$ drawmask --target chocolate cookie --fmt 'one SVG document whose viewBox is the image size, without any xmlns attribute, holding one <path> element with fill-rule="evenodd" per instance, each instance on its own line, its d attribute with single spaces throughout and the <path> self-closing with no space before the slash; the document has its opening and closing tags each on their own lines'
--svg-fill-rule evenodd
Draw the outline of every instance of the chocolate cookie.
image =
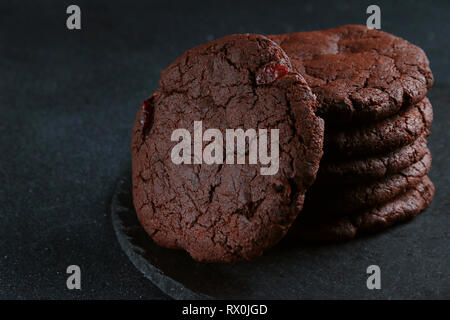
<svg viewBox="0 0 450 320">
<path fill-rule="evenodd" d="M 430 170 L 432 160 L 429 151 L 421 160 L 397 173 L 388 176 L 382 179 L 363 184 L 341 185 L 322 185 L 316 184 L 309 190 L 305 208 L 312 208 L 320 214 L 326 214 L 331 213 L 341 215 L 356 211 L 362 209 L 369 208 L 378 204 L 386 202 L 405 192 L 405 191 L 418 183 Z"/>
<path fill-rule="evenodd" d="M 246 34 L 228 36 L 196 47 L 186 52 L 162 72 L 158 90 L 138 111 L 133 129 L 132 140 L 133 198 L 138 218 L 149 235 L 161 246 L 187 250 L 195 260 L 211 262 L 233 262 L 252 259 L 273 245 L 283 237 L 303 206 L 304 194 L 315 178 L 322 153 L 323 133 L 324 129 L 323 120 L 315 116 L 317 101 L 302 76 L 292 71 L 289 58 L 278 45 L 264 36 Z M 244 153 L 225 149 L 225 141 L 213 154 L 219 155 L 222 149 L 226 151 L 213 162 L 190 155 L 184 163 L 175 164 L 171 156 L 178 141 L 170 141 L 175 129 L 184 128 L 195 141 L 194 121 L 200 121 L 203 129 L 215 129 L 223 134 L 229 129 L 255 130 L 260 133 L 266 128 L 271 142 L 276 136 L 273 130 L 279 130 L 279 142 L 265 146 L 262 138 L 251 140 L 259 143 L 259 153 L 265 147 L 273 154 L 279 144 L 278 170 L 270 174 L 262 174 L 267 165 L 259 161 L 250 165 L 247 156 L 250 150 L 245 149 L 245 163 L 228 163 L 228 156 L 235 160 Z M 195 148 L 204 149 L 213 142 L 204 136 Z M 226 141 L 227 146 L 236 142 L 234 138 Z M 227 157 L 226 163 L 219 163 Z"/>
<path fill-rule="evenodd" d="M 380 119 L 396 113 L 404 106 L 414 104 L 422 100 L 433 83 L 433 77 L 429 67 L 429 62 L 423 50 L 407 41 L 382 31 L 376 30 L 371 30 L 364 26 L 356 25 L 349 25 L 327 30 L 268 36 L 281 46 L 291 59 L 292 64 L 295 70 L 302 74 L 318 98 L 319 102 L 318 114 L 326 119 L 328 125 L 333 122 L 340 123 L 355 120 L 369 120 Z"/>
<path fill-rule="evenodd" d="M 377 232 L 387 228 L 395 224 L 406 221 L 413 218 L 430 205 L 434 195 L 434 185 L 426 175 L 419 183 L 404 193 L 392 200 L 386 203 L 367 210 L 363 210 L 353 215 L 341 216 L 342 217 L 320 216 L 314 213 L 303 212 L 297 219 L 290 230 L 287 237 L 291 240 L 310 242 L 335 242 L 349 240 L 359 235 Z"/>
<path fill-rule="evenodd" d="M 327 129 L 325 137 L 324 146 L 325 157 L 333 158 L 342 157 L 353 157 L 365 155 L 373 155 L 386 153 L 410 144 L 420 136 L 427 137 L 430 133 L 430 128 L 433 118 L 433 109 L 427 97 L 415 105 L 407 107 L 395 115 L 377 122 L 346 130 L 336 131 Z"/>
<path fill-rule="evenodd" d="M 429 153 L 427 146 L 427 142 L 424 137 L 420 137 L 411 144 L 383 155 L 370 156 L 361 158 L 337 160 L 330 159 L 329 161 L 323 159 L 320 164 L 317 178 L 315 183 L 322 184 L 343 184 L 358 183 L 375 180 L 399 171 L 413 164 L 423 158 L 425 154 Z"/>
</svg>

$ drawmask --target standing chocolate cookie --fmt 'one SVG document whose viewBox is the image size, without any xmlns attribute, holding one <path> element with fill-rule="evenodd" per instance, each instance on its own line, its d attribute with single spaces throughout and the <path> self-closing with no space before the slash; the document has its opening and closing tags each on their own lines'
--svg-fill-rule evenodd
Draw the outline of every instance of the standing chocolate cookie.
<svg viewBox="0 0 450 320">
<path fill-rule="evenodd" d="M 364 26 L 354 25 L 347 25 L 334 29 L 269 36 L 283 48 L 291 59 L 294 69 L 303 75 L 317 97 L 319 101 L 318 113 L 330 123 L 335 122 L 340 123 L 355 120 L 371 120 L 383 118 L 394 114 L 400 110 L 403 106 L 415 104 L 422 100 L 433 83 L 433 77 L 429 67 L 429 62 L 423 50 L 407 41 L 387 33 L 377 30 L 371 30 Z"/>
<path fill-rule="evenodd" d="M 196 47 L 186 52 L 162 72 L 159 89 L 137 112 L 132 137 L 133 192 L 135 206 L 139 220 L 147 232 L 158 245 L 187 250 L 197 261 L 220 262 L 233 262 L 252 259 L 273 245 L 283 237 L 303 206 L 304 194 L 315 178 L 322 153 L 323 133 L 323 121 L 314 115 L 317 101 L 302 76 L 292 71 L 289 58 L 277 44 L 263 36 L 246 34 L 228 36 Z M 257 155 L 275 155 L 279 146 L 279 156 L 270 164 L 264 159 L 259 158 L 250 163 L 251 143 L 245 145 L 245 153 L 228 148 L 229 144 L 235 144 L 235 138 L 215 141 L 221 132 L 225 139 L 227 130 L 243 129 L 247 134 L 253 130 L 260 136 L 249 141 L 258 143 L 259 149 Z M 172 133 L 178 129 L 185 129 L 183 136 L 194 137 L 193 156 L 183 154 L 184 162 L 176 164 L 171 157 L 179 140 L 172 141 Z M 213 144 L 211 136 L 207 136 L 207 129 L 214 129 L 214 142 L 220 145 L 210 154 L 214 160 L 205 158 L 205 150 Z M 277 167 L 268 174 L 262 174 L 269 164 Z M 265 129 L 267 133 L 265 143 L 261 136 Z M 235 163 L 243 154 L 245 162 Z M 230 155 L 234 163 L 227 160 Z"/>
</svg>

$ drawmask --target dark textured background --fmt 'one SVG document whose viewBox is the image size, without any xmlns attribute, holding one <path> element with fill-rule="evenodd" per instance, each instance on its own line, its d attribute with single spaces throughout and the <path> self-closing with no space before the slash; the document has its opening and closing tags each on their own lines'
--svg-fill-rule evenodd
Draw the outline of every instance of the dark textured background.
<svg viewBox="0 0 450 320">
<path fill-rule="evenodd" d="M 129 145 L 132 122 L 140 102 L 156 88 L 160 71 L 185 50 L 198 44 L 227 34 L 247 32 L 269 34 L 328 28 L 351 23 L 366 23 L 365 9 L 372 1 L 301 1 L 248 2 L 242 1 L 183 1 L 178 4 L 167 1 L 0 1 L 0 298 L 76 298 L 168 298 L 135 269 L 121 250 L 114 235 L 109 215 L 109 206 L 115 183 L 121 172 L 130 165 Z M 430 59 L 437 84 L 429 94 L 436 113 L 430 143 L 434 161 L 431 177 L 439 187 L 427 221 L 425 215 L 417 218 L 427 236 L 417 252 L 429 252 L 428 265 L 422 265 L 413 248 L 386 248 L 384 259 L 390 262 L 391 278 L 395 280 L 395 272 L 411 270 L 411 282 L 401 280 L 385 295 L 377 293 L 376 297 L 450 297 L 449 264 L 450 221 L 448 212 L 450 116 L 447 111 L 450 94 L 450 6 L 448 1 L 377 1 L 382 11 L 382 29 L 400 36 L 424 48 Z M 77 3 L 82 9 L 82 31 L 66 30 L 66 6 Z M 66 266 L 76 264 L 82 268 L 82 291 L 66 290 Z M 342 289 L 346 297 L 361 297 L 350 285 Z"/>
</svg>

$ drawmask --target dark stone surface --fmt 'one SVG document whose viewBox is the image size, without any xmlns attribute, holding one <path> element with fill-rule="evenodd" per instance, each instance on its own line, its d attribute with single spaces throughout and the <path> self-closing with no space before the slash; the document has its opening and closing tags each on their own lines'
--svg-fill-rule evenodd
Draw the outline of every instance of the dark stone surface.
<svg viewBox="0 0 450 320">
<path fill-rule="evenodd" d="M 365 23 L 367 3 L 359 1 L 250 1 L 203 2 L 121 1 L 75 1 L 82 9 L 82 31 L 67 31 L 65 8 L 73 1 L 1 1 L 0 9 L 0 298 L 100 299 L 135 298 L 167 299 L 166 295 L 136 270 L 121 249 L 113 231 L 109 214 L 112 194 L 117 180 L 130 163 L 129 145 L 132 124 L 138 105 L 156 88 L 160 70 L 186 50 L 202 42 L 231 33 L 250 32 L 268 34 L 327 28 L 350 23 Z M 278 296 L 317 297 L 386 298 L 449 297 L 450 226 L 449 207 L 449 139 L 450 115 L 447 108 L 450 102 L 450 39 L 447 35 L 450 7 L 448 1 L 407 1 L 403 2 L 377 1 L 382 10 L 382 29 L 408 39 L 425 49 L 437 82 L 429 95 L 436 115 L 430 140 L 433 162 L 430 177 L 436 185 L 436 196 L 431 208 L 412 222 L 377 236 L 363 239 L 345 245 L 302 249 L 300 253 L 290 248 L 277 249 L 247 267 L 251 270 L 264 261 L 274 273 L 249 286 L 244 280 L 242 296 L 251 291 L 269 297 L 278 294 L 269 284 L 294 276 L 304 281 L 301 288 L 290 284 Z M 367 264 L 380 264 L 383 274 L 383 290 L 374 292 L 365 289 L 366 269 Z M 82 291 L 69 291 L 66 287 L 66 266 L 78 264 L 82 271 Z M 287 264 L 287 257 L 295 258 L 295 263 Z M 279 264 L 287 266 L 281 271 Z"/>
<path fill-rule="evenodd" d="M 444 273 L 450 268 L 448 233 L 428 235 L 421 231 L 426 221 L 430 219 L 432 209 L 424 211 L 425 218 L 421 215 L 411 222 L 394 227 L 387 232 L 361 238 L 345 244 L 316 246 L 299 244 L 283 241 L 261 257 L 252 261 L 233 265 L 198 263 L 182 250 L 171 250 L 160 247 L 153 242 L 139 223 L 133 206 L 131 190 L 131 172 L 127 170 L 118 181 L 111 206 L 111 215 L 113 224 L 119 243 L 132 262 L 141 272 L 164 292 L 176 299 L 318 299 L 384 298 L 401 299 L 450 298 L 450 277 Z M 371 264 L 379 265 L 382 271 L 382 291 L 369 291 L 365 285 L 366 276 L 364 270 Z M 429 253 L 428 246 L 432 242 L 441 242 L 436 245 L 443 250 L 437 257 Z M 449 220 L 447 216 L 440 216 L 432 220 L 437 224 L 442 223 L 447 228 Z M 424 246 L 419 243 L 426 238 L 428 245 Z M 414 286 L 420 286 L 421 290 L 414 290 Z M 397 256 L 393 262 L 393 251 Z M 411 271 L 416 271 L 412 277 Z M 392 251 L 388 253 L 386 248 Z"/>
<path fill-rule="evenodd" d="M 177 299 L 210 299 L 213 297 L 201 293 L 202 290 L 196 290 L 196 283 L 205 286 L 217 288 L 223 279 L 213 277 L 212 282 L 210 277 L 204 278 L 202 277 L 205 267 L 208 271 L 208 266 L 214 267 L 214 264 L 203 264 L 194 262 L 186 252 L 179 250 L 169 250 L 159 246 L 151 240 L 139 222 L 133 204 L 133 200 L 131 192 L 131 171 L 127 170 L 118 181 L 113 197 L 111 205 L 111 216 L 112 222 L 116 235 L 121 246 L 136 268 L 140 270 L 143 274 L 164 292 Z M 202 280 L 198 282 L 199 276 Z"/>
</svg>

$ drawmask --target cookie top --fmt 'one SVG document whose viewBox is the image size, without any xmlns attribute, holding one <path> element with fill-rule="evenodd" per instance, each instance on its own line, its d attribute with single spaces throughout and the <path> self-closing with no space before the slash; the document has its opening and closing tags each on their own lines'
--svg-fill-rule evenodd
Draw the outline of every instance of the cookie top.
<svg viewBox="0 0 450 320">
<path fill-rule="evenodd" d="M 303 205 L 304 194 L 315 178 L 322 153 L 324 122 L 315 115 L 317 102 L 305 80 L 298 74 L 293 72 L 289 58 L 278 45 L 264 36 L 244 34 L 228 36 L 199 46 L 187 51 L 162 72 L 158 91 L 138 110 L 132 134 L 133 193 L 135 206 L 140 222 L 154 241 L 163 246 L 185 249 L 195 260 L 213 262 L 233 262 L 252 259 L 277 242 L 284 236 Z M 175 164 L 171 157 L 174 148 L 180 141 L 170 141 L 175 129 L 184 128 L 189 132 L 193 145 L 195 138 L 194 122 L 200 122 L 202 130 L 215 129 L 223 134 L 223 145 L 213 153 L 223 151 L 222 159 L 232 156 L 234 162 L 206 164 L 205 159 L 192 158 L 191 164 Z M 227 148 L 235 139 L 226 139 L 226 131 L 231 129 L 255 130 L 257 134 L 258 153 L 272 155 L 279 145 L 278 170 L 272 174 L 262 174 L 262 169 L 269 167 L 258 158 L 256 163 L 249 164 L 250 147 L 246 142 L 244 164 L 235 163 L 240 153 L 233 149 L 230 154 Z M 197 147 L 204 151 L 213 141 L 200 136 Z M 267 146 L 260 134 L 267 128 Z M 278 130 L 278 140 L 272 145 L 276 137 L 274 129 Z"/>
<path fill-rule="evenodd" d="M 345 184 L 358 183 L 375 180 L 399 171 L 413 164 L 423 158 L 429 151 L 425 137 L 418 137 L 413 143 L 392 151 L 385 154 L 350 159 L 338 160 L 329 159 L 321 162 L 316 181 L 315 183 L 328 184 Z"/>
<path fill-rule="evenodd" d="M 362 210 L 356 214 L 337 217 L 321 217 L 313 213 L 306 212 L 297 219 L 290 230 L 287 237 L 292 241 L 318 242 L 322 243 L 327 242 L 332 242 L 345 241 L 361 235 L 377 232 L 385 229 L 395 224 L 406 221 L 413 218 L 430 205 L 434 196 L 434 185 L 426 175 L 419 183 L 394 199 L 388 202 L 369 209 Z"/>
<path fill-rule="evenodd" d="M 302 74 L 318 98 L 319 102 L 318 114 L 326 119 L 327 123 L 338 122 L 346 122 L 354 120 L 371 120 L 383 118 L 395 113 L 403 106 L 416 103 L 424 98 L 428 90 L 433 85 L 433 77 L 429 67 L 429 62 L 422 49 L 400 38 L 382 31 L 369 29 L 365 26 L 357 25 L 348 25 L 327 30 L 268 36 L 282 47 L 289 56 L 295 70 Z"/>
<path fill-rule="evenodd" d="M 328 158 L 344 158 L 380 154 L 386 153 L 410 144 L 421 136 L 427 137 L 430 133 L 430 129 L 433 119 L 433 109 L 427 97 L 415 105 L 410 106 L 402 110 L 397 114 L 385 119 L 358 127 L 341 130 L 326 130 L 326 134 L 324 143 L 325 155 Z"/>
</svg>

